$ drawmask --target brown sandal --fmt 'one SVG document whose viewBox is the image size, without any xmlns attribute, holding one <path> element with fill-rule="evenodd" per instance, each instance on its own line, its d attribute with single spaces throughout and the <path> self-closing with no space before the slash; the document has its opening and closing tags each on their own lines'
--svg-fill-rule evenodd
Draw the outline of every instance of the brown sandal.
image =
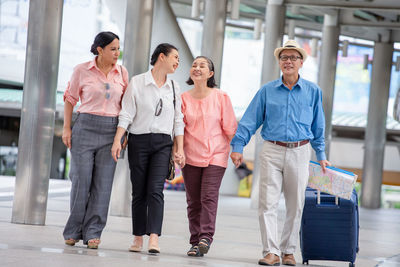
<svg viewBox="0 0 400 267">
<path fill-rule="evenodd" d="M 98 247 L 100 243 L 100 239 L 99 238 L 96 238 L 88 240 L 87 248 L 92 249 L 98 249 Z"/>
<path fill-rule="evenodd" d="M 75 239 L 70 238 L 66 240 L 65 239 L 65 244 L 69 246 L 74 246 L 78 241 L 79 243 L 79 240 L 75 240 Z"/>
</svg>

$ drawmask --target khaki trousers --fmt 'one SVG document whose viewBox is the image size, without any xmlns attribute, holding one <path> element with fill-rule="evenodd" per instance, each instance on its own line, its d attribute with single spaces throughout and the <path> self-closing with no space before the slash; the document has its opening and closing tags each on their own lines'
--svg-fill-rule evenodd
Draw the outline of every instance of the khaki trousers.
<svg viewBox="0 0 400 267">
<path fill-rule="evenodd" d="M 270 253 L 280 255 L 280 253 L 293 254 L 295 251 L 298 239 L 302 212 L 304 204 L 305 192 L 308 180 L 309 172 L 308 168 L 310 159 L 311 147 L 309 143 L 305 145 L 295 148 L 288 148 L 265 141 L 260 156 L 260 173 L 259 196 L 259 219 L 263 248 L 263 257 Z M 286 206 L 286 216 L 280 243 L 278 239 L 278 233 L 277 210 L 282 191 L 284 195 Z"/>
</svg>

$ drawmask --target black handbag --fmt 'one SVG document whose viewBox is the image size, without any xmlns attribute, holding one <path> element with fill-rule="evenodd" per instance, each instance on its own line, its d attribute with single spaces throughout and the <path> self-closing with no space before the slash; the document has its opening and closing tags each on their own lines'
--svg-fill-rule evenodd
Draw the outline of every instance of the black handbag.
<svg viewBox="0 0 400 267">
<path fill-rule="evenodd" d="M 166 178 L 168 180 L 173 180 L 175 176 L 175 163 L 173 159 L 174 158 L 173 153 L 173 147 L 172 145 L 171 150 L 168 169 L 168 174 Z M 173 99 L 174 109 L 174 113 L 175 115 L 176 102 L 175 93 L 175 89 L 173 80 L 171 80 L 173 91 Z"/>
</svg>

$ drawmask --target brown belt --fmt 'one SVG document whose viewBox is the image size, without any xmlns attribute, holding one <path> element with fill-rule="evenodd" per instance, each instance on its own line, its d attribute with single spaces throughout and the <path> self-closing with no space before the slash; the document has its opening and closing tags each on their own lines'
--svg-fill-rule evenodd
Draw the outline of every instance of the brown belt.
<svg viewBox="0 0 400 267">
<path fill-rule="evenodd" d="M 268 141 L 277 145 L 278 145 L 289 148 L 296 148 L 298 147 L 309 143 L 309 140 L 304 140 L 296 142 L 286 142 L 274 141 L 268 140 Z"/>
</svg>

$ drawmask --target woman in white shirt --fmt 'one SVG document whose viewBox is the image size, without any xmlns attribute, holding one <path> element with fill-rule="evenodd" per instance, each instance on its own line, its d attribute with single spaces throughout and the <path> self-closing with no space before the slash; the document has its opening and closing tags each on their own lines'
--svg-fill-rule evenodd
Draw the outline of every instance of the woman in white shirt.
<svg viewBox="0 0 400 267">
<path fill-rule="evenodd" d="M 121 149 L 121 139 L 126 131 L 129 130 L 128 149 L 128 157 L 130 169 L 132 188 L 132 221 L 134 240 L 129 250 L 133 252 L 141 252 L 143 245 L 143 235 L 149 235 L 148 253 L 159 253 L 158 238 L 161 234 L 164 203 L 163 195 L 164 181 L 168 174 L 168 168 L 171 149 L 175 141 L 173 154 L 180 166 L 184 166 L 183 137 L 184 129 L 183 116 L 181 112 L 180 89 L 177 83 L 169 79 L 167 75 L 175 72 L 179 64 L 179 55 L 176 47 L 170 44 L 164 43 L 157 46 L 151 57 L 151 63 L 153 67 L 150 71 L 134 76 L 131 80 L 122 101 L 122 107 L 119 117 L 119 122 L 112 149 L 112 155 L 115 161 L 119 158 Z"/>
</svg>

